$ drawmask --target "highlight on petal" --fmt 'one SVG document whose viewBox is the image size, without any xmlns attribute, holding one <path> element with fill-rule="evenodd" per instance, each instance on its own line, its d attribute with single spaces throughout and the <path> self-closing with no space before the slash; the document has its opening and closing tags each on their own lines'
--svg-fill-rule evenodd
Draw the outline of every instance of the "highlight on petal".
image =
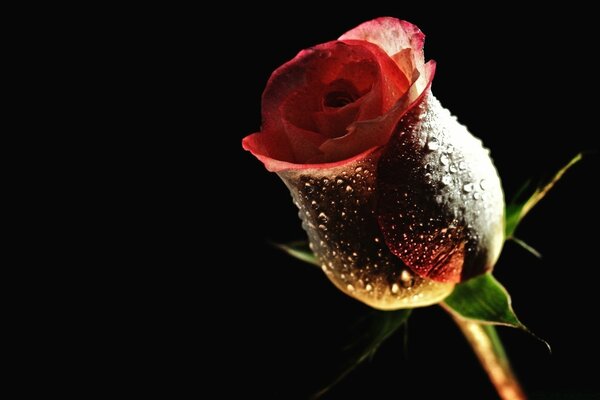
<svg viewBox="0 0 600 400">
<path fill-rule="evenodd" d="M 423 49 L 425 35 L 414 25 L 409 22 L 390 17 L 381 17 L 364 23 L 349 31 L 342 35 L 338 40 L 364 40 L 377 45 L 383 49 L 390 57 L 398 53 L 407 48 L 411 48 L 415 51 L 419 51 Z"/>
<path fill-rule="evenodd" d="M 342 35 L 338 40 L 362 40 L 367 41 L 376 45 L 383 49 L 398 65 L 403 72 L 408 76 L 414 77 L 411 82 L 415 81 L 414 89 L 411 94 L 411 101 L 420 95 L 427 85 L 426 79 L 424 76 L 424 56 L 423 49 L 425 36 L 418 27 L 409 22 L 390 17 L 381 17 L 364 23 Z"/>
</svg>

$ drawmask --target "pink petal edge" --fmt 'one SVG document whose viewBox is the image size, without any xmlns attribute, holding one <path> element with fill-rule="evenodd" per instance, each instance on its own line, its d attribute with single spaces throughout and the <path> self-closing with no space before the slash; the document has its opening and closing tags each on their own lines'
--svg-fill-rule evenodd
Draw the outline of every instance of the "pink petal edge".
<svg viewBox="0 0 600 400">
<path fill-rule="evenodd" d="M 416 51 L 422 51 L 424 43 L 425 36 L 418 27 L 406 21 L 391 17 L 381 17 L 379 18 L 365 22 L 342 35 L 338 40 L 364 40 L 377 45 L 383 49 L 390 57 L 407 48 L 411 48 Z"/>
</svg>

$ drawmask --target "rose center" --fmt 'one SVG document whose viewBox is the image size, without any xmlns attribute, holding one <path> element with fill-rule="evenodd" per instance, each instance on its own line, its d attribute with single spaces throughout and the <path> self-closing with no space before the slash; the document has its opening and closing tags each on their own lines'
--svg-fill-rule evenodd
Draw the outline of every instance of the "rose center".
<svg viewBox="0 0 600 400">
<path fill-rule="evenodd" d="M 348 104 L 353 103 L 356 99 L 352 94 L 345 92 L 339 91 L 335 91 L 327 94 L 324 99 L 324 104 L 326 107 L 337 108 L 343 107 Z"/>
<path fill-rule="evenodd" d="M 352 103 L 361 97 L 361 95 L 355 86 L 349 80 L 341 79 L 333 82 L 328 86 L 328 90 L 323 98 L 323 106 L 329 108 L 340 108 Z"/>
</svg>

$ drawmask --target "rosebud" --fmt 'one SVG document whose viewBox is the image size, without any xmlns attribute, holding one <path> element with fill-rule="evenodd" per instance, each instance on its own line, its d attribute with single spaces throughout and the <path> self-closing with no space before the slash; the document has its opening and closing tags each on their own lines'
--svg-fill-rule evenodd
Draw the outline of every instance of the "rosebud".
<svg viewBox="0 0 600 400">
<path fill-rule="evenodd" d="M 391 18 L 382 18 L 363 24 L 334 41 L 304 51 L 273 73 L 263 96 L 263 126 L 261 131 L 244 139 L 243 145 L 263 162 L 269 170 L 278 173 L 290 190 L 313 250 L 330 280 L 345 293 L 379 309 L 394 309 L 429 305 L 440 301 L 452 291 L 454 284 L 491 270 L 502 248 L 504 201 L 499 178 L 486 149 L 431 94 L 430 87 L 435 69 L 434 62 L 424 64 L 422 51 L 424 36 L 414 25 Z"/>
</svg>

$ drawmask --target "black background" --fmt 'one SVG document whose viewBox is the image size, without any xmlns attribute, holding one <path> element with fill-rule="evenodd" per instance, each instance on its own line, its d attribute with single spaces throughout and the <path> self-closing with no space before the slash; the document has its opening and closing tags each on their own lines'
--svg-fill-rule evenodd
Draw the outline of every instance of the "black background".
<svg viewBox="0 0 600 400">
<path fill-rule="evenodd" d="M 260 129 L 260 96 L 271 72 L 304 48 L 333 39 L 362 22 L 385 14 L 414 22 L 426 34 L 425 57 L 439 63 L 432 89 L 437 98 L 490 148 L 508 199 L 525 180 L 554 172 L 579 151 L 598 149 L 597 100 L 594 67 L 585 58 L 595 50 L 590 10 L 545 8 L 527 12 L 503 3 L 491 3 L 482 8 L 442 10 L 431 4 L 380 7 L 340 5 L 332 14 L 309 6 L 290 5 L 288 10 L 237 10 L 218 18 L 220 29 L 203 32 L 201 41 L 214 45 L 204 59 L 214 68 L 218 77 L 202 76 L 219 115 L 201 115 L 201 120 L 219 118 L 219 132 L 201 134 L 216 138 L 225 164 L 237 173 L 218 180 L 221 187 L 237 192 L 236 196 L 220 196 L 214 191 L 212 200 L 219 223 L 212 230 L 226 250 L 217 250 L 224 264 L 211 266 L 223 288 L 208 306 L 217 312 L 211 329 L 219 339 L 221 355 L 211 366 L 231 383 L 220 386 L 221 398 L 242 389 L 250 398 L 303 398 L 325 380 L 336 351 L 344 346 L 351 322 L 370 310 L 332 287 L 320 270 L 286 256 L 268 244 L 268 240 L 280 242 L 305 238 L 287 189 L 275 174 L 268 173 L 254 157 L 241 149 L 241 138 Z M 525 219 L 516 234 L 544 254 L 540 261 L 511 242 L 506 244 L 494 274 L 512 294 L 514 308 L 525 325 L 552 345 L 553 354 L 528 334 L 507 328 L 498 328 L 518 376 L 533 399 L 589 398 L 600 391 L 597 380 L 599 352 L 595 327 L 598 301 L 596 276 L 598 235 L 597 186 L 598 155 L 592 155 L 573 168 L 555 188 Z M 408 351 L 404 352 L 402 335 L 396 335 L 383 345 L 374 359 L 358 368 L 324 398 L 453 398 L 494 399 L 496 393 L 458 330 L 440 308 L 416 309 L 408 324 Z"/>
</svg>

